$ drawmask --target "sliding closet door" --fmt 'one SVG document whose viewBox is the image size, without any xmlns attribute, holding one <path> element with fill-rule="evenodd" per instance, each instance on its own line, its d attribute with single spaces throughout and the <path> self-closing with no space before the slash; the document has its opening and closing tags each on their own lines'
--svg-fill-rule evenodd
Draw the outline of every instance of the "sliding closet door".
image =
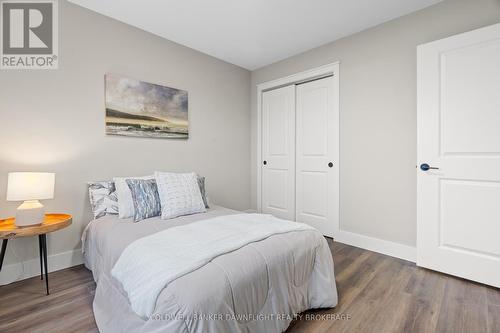
<svg viewBox="0 0 500 333">
<path fill-rule="evenodd" d="M 335 227 L 338 223 L 339 199 L 339 190 L 338 177 L 339 173 L 338 152 L 338 114 L 335 89 L 335 82 L 333 76 L 297 85 L 296 91 L 296 171 L 296 220 L 311 225 L 327 236 L 333 237 Z"/>
<path fill-rule="evenodd" d="M 262 110 L 263 114 L 262 131 L 262 211 L 284 219 L 295 220 L 295 86 L 292 85 L 262 93 Z"/>
</svg>

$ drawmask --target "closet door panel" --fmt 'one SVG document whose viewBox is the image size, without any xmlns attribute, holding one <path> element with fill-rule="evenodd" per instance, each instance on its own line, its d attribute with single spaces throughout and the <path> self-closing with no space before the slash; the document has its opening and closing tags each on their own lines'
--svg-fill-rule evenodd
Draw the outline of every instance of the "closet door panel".
<svg viewBox="0 0 500 333">
<path fill-rule="evenodd" d="M 338 161 L 336 161 L 338 141 L 338 120 L 335 116 L 334 100 L 334 79 L 330 77 L 298 85 L 296 89 L 296 119 L 297 123 L 296 144 L 296 188 L 297 192 L 296 209 L 296 217 L 297 221 L 310 224 L 319 230 L 325 235 L 332 237 L 334 230 L 334 219 L 338 218 L 338 184 L 334 184 L 338 173 Z"/>
<path fill-rule="evenodd" d="M 289 86 L 262 93 L 262 100 L 263 119 L 262 128 L 262 155 L 263 159 L 262 164 L 262 211 L 278 217 L 293 220 L 295 219 L 295 86 Z"/>
<path fill-rule="evenodd" d="M 327 189 L 328 178 L 327 174 L 323 172 L 318 172 L 302 171 L 299 176 L 301 177 L 300 182 L 302 190 L 297 194 L 301 195 L 297 198 L 300 203 L 300 211 L 302 219 L 305 216 L 313 218 L 325 218 L 327 215 L 327 203 L 326 199 L 328 194 L 328 187 Z"/>
<path fill-rule="evenodd" d="M 320 86 L 318 88 L 314 81 L 312 82 L 303 84 L 298 86 L 298 101 L 301 113 L 297 123 L 299 128 L 298 133 L 300 136 L 300 151 L 302 156 L 310 158 L 302 162 L 307 163 L 314 163 L 314 157 L 321 159 L 327 154 L 327 145 L 328 107 L 328 87 Z"/>
</svg>

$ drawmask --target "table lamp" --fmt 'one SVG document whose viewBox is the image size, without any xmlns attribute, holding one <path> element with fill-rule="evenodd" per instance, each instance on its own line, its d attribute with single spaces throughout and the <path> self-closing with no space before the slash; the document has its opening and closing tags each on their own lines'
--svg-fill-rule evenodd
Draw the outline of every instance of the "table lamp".
<svg viewBox="0 0 500 333">
<path fill-rule="evenodd" d="M 7 201 L 24 201 L 17 209 L 15 222 L 18 227 L 41 224 L 44 220 L 45 212 L 44 206 L 37 200 L 52 199 L 54 195 L 55 173 L 23 172 L 13 172 L 8 174 Z"/>
</svg>

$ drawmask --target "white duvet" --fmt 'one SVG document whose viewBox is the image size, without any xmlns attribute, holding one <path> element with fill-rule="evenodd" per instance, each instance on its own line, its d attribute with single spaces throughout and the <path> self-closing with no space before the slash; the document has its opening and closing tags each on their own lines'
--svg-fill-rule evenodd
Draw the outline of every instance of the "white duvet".
<svg viewBox="0 0 500 333">
<path fill-rule="evenodd" d="M 269 215 L 257 214 L 240 214 L 234 215 L 222 216 L 172 228 L 138 239 L 127 246 L 114 266 L 111 272 L 112 276 L 120 282 L 129 299 L 133 311 L 142 317 L 149 317 L 154 312 L 159 294 L 171 282 L 185 275 L 198 269 L 219 256 L 241 248 L 248 244 L 262 240 L 274 235 L 296 231 L 315 230 L 309 226 L 305 224 L 282 220 Z"/>
</svg>

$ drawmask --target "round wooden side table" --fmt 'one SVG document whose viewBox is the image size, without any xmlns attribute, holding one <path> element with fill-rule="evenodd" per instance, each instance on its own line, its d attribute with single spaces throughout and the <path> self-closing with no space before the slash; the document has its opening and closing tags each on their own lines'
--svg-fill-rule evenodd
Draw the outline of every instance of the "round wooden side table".
<svg viewBox="0 0 500 333">
<path fill-rule="evenodd" d="M 47 243 L 46 234 L 52 232 L 59 230 L 68 226 L 72 223 L 72 216 L 68 214 L 46 214 L 42 224 L 23 227 L 17 227 L 15 224 L 15 218 L 0 219 L 0 239 L 3 239 L 0 255 L 0 271 L 1 271 L 5 254 L 7 247 L 8 240 L 16 238 L 34 236 L 38 235 L 39 239 L 39 246 L 41 277 L 43 281 L 43 275 L 45 271 L 46 292 L 49 296 L 48 272 L 47 257 Z"/>
</svg>

